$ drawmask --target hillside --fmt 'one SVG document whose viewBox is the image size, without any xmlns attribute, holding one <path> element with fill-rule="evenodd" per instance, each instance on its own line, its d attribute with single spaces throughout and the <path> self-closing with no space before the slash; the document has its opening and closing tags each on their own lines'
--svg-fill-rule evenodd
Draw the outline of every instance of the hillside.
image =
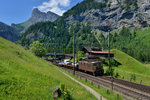
<svg viewBox="0 0 150 100">
<path fill-rule="evenodd" d="M 31 53 L 23 48 L 15 44 L 1 38 L 0 39 L 0 91 L 1 91 L 0 95 L 0 99 L 7 100 L 22 100 L 26 99 L 35 100 L 42 100 L 40 99 L 48 100 L 52 100 L 52 93 L 54 92 L 55 88 L 59 86 L 61 83 L 65 84 L 70 91 L 71 93 L 72 98 L 76 100 L 94 100 L 95 98 L 79 85 L 74 82 L 56 70 L 55 69 L 55 68 L 51 66 L 51 64 L 41 59 L 36 57 Z"/>
<path fill-rule="evenodd" d="M 0 37 L 2 37 L 8 40 L 15 42 L 17 40 L 18 40 L 17 32 L 10 26 L 4 23 L 0 22 Z"/>
<path fill-rule="evenodd" d="M 89 23 L 92 28 L 97 30 L 105 32 L 117 30 L 123 27 L 123 26 L 130 27 L 138 27 L 136 28 L 146 27 L 150 25 L 149 19 L 150 17 L 149 13 L 150 11 L 150 4 L 149 0 L 84 0 L 82 3 L 78 4 L 74 7 L 66 12 L 63 16 L 64 20 L 69 23 L 78 22 Z"/>
<path fill-rule="evenodd" d="M 150 30 L 149 32 L 150 28 L 149 27 L 145 28 L 138 28 L 140 29 L 134 28 L 130 28 L 124 27 L 118 32 L 112 32 L 112 34 L 110 36 L 110 45 L 111 49 L 117 49 L 122 51 L 126 53 L 135 58 L 143 63 L 149 63 L 150 61 L 150 48 L 149 50 L 150 46 L 150 42 L 149 44 L 150 38 L 149 39 L 150 35 Z M 101 42 L 100 46 L 101 45 L 104 49 L 107 49 L 108 44 L 107 40 L 108 42 L 108 37 L 106 37 L 102 34 L 101 34 L 97 35 L 97 36 Z"/>
<path fill-rule="evenodd" d="M 141 84 L 150 85 L 150 67 L 147 66 L 141 63 L 132 57 L 128 55 L 127 54 L 122 52 L 118 50 L 114 50 L 116 49 L 110 51 L 113 52 L 115 55 L 114 59 L 120 63 L 121 63 L 121 65 L 117 67 L 113 67 L 115 70 L 115 72 L 118 72 L 120 76 L 120 78 L 124 77 L 126 81 L 127 80 L 130 80 L 131 76 L 131 74 L 135 74 L 136 78 L 136 81 L 134 82 L 140 83 L 141 79 L 143 83 Z"/>
<path fill-rule="evenodd" d="M 18 42 L 18 43 L 27 48 L 28 48 L 31 43 L 36 40 L 38 40 L 43 43 L 44 43 L 44 47 L 50 52 L 54 52 L 54 48 L 55 48 L 55 52 L 61 52 L 72 53 L 73 35 L 73 31 L 75 32 L 76 42 L 76 46 L 77 44 L 79 48 L 83 48 L 81 47 L 86 45 L 90 46 L 93 41 L 93 46 L 98 45 L 98 43 L 96 39 L 92 34 L 90 27 L 90 26 L 83 24 L 78 23 L 73 26 L 70 25 L 68 24 L 64 21 L 60 19 L 61 20 L 59 20 L 55 22 L 40 22 L 28 28 L 28 29 L 22 36 Z M 72 26 L 73 27 L 75 28 L 73 30 Z"/>
<path fill-rule="evenodd" d="M 114 49 L 118 49 L 125 52 L 126 53 L 140 61 L 145 63 L 146 62 L 150 62 L 150 57 L 149 50 L 150 46 L 148 42 L 143 42 L 146 40 L 145 39 L 149 41 L 150 40 L 146 37 L 145 37 L 145 33 L 141 30 L 144 30 L 149 27 L 149 16 L 148 12 L 150 12 L 150 2 L 147 0 L 139 1 L 141 0 L 126 0 L 128 1 L 120 0 L 111 0 L 111 2 L 110 2 L 106 0 L 84 0 L 84 1 L 78 4 L 66 12 L 62 16 L 52 23 L 46 22 L 36 24 L 30 27 L 20 39 L 19 42 L 22 46 L 28 47 L 34 40 L 38 40 L 43 43 L 45 44 L 46 49 L 48 49 L 48 51 L 53 52 L 52 48 L 54 49 L 59 48 L 58 52 L 73 51 L 71 50 L 73 42 L 72 44 L 73 35 L 72 31 L 68 30 L 71 28 L 72 24 L 74 24 L 74 29 L 76 36 L 76 43 L 80 49 L 83 46 L 90 46 L 94 43 L 94 46 L 100 46 L 101 49 L 102 47 L 107 50 L 108 39 L 107 34 L 108 36 L 108 30 L 110 30 L 112 34 L 111 35 L 111 48 Z M 146 34 L 149 34 L 148 30 Z M 110 25 L 108 28 L 108 24 Z M 137 34 L 141 34 L 140 36 Z M 56 39 L 57 41 L 54 40 Z"/>
</svg>

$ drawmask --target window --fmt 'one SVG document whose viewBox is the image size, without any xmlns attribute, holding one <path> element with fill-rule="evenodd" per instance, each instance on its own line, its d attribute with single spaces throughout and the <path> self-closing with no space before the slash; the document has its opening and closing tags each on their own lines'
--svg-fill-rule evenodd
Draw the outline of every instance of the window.
<svg viewBox="0 0 150 100">
<path fill-rule="evenodd" d="M 93 64 L 94 67 L 98 66 L 97 65 L 97 63 Z"/>
<path fill-rule="evenodd" d="M 91 67 L 91 65 L 89 64 L 86 65 L 89 67 Z"/>
</svg>

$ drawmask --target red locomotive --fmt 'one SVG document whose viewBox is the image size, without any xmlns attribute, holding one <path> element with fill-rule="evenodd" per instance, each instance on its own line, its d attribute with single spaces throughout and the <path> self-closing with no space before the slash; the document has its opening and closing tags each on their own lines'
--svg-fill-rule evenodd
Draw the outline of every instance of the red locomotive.
<svg viewBox="0 0 150 100">
<path fill-rule="evenodd" d="M 84 71 L 84 72 L 88 72 L 93 73 L 94 76 L 99 75 L 103 75 L 104 73 L 104 71 L 102 63 L 100 60 L 101 59 L 91 59 L 87 58 L 85 59 L 81 59 L 83 60 L 79 61 L 79 64 L 78 69 Z"/>
</svg>

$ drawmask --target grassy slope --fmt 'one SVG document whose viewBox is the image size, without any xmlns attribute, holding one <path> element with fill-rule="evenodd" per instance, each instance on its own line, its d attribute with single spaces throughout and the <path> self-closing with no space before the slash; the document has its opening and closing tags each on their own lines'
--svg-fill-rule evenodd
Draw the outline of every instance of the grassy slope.
<svg viewBox="0 0 150 100">
<path fill-rule="evenodd" d="M 49 63 L 43 60 L 36 57 L 31 53 L 25 50 L 21 47 L 1 38 L 0 39 L 0 99 L 4 99 L 11 100 L 11 99 L 15 100 L 20 99 L 40 100 L 42 99 L 47 100 L 52 100 L 52 92 L 53 94 L 55 88 L 59 86 L 60 83 L 64 83 L 71 92 L 72 97 L 77 100 L 92 100 L 96 99 L 92 95 L 79 85 L 74 82 L 53 68 L 54 67 L 49 66 Z"/>
<path fill-rule="evenodd" d="M 118 66 L 120 67 L 115 67 L 115 71 L 119 72 L 119 76 L 120 74 L 121 76 L 120 78 L 124 76 L 126 80 L 129 80 L 131 76 L 131 73 L 136 75 L 136 82 L 139 83 L 141 79 L 143 82 L 143 84 L 148 85 L 150 85 L 150 67 L 146 66 L 130 56 L 120 51 L 116 50 L 112 50 L 113 53 L 115 53 L 115 60 L 116 60 L 122 64 L 123 65 Z"/>
<path fill-rule="evenodd" d="M 146 66 L 150 68 L 150 64 L 145 64 Z"/>
</svg>

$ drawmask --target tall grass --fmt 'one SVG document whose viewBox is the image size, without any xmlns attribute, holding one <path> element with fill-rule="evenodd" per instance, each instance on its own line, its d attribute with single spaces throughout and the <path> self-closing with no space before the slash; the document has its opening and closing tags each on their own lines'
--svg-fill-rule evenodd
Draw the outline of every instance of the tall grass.
<svg viewBox="0 0 150 100">
<path fill-rule="evenodd" d="M 22 100 L 26 99 L 33 100 L 51 100 L 53 99 L 52 95 L 56 87 L 59 87 L 60 83 L 65 84 L 68 89 L 71 93 L 72 98 L 76 100 L 96 100 L 96 98 L 88 92 L 82 87 L 64 75 L 53 68 L 50 63 L 47 62 L 35 56 L 31 53 L 23 48 L 15 44 L 1 38 L 0 39 L 0 99 L 5 100 Z"/>
</svg>

